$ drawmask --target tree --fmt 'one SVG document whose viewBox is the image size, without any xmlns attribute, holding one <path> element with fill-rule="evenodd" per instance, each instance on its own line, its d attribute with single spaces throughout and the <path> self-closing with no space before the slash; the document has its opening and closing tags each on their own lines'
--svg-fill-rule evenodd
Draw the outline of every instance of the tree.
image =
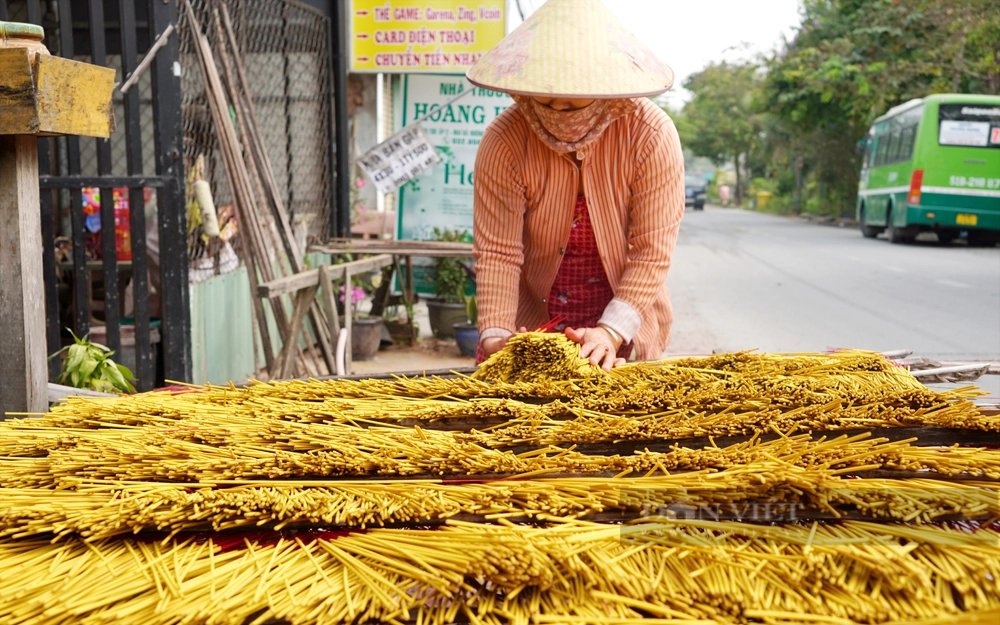
<svg viewBox="0 0 1000 625">
<path fill-rule="evenodd" d="M 875 118 L 899 103 L 935 92 L 951 91 L 995 93 L 1000 89 L 1000 4 L 993 0 L 805 0 L 803 21 L 794 40 L 766 61 L 767 75 L 761 91 L 760 108 L 777 117 L 804 152 L 819 182 L 832 190 L 833 198 L 842 204 L 856 193 L 860 163 L 853 149 Z"/>
<path fill-rule="evenodd" d="M 754 108 L 753 94 L 759 83 L 758 67 L 753 63 L 732 64 L 724 62 L 710 65 L 702 71 L 689 77 L 683 85 L 694 94 L 678 118 L 678 129 L 683 145 L 696 155 L 709 158 L 718 166 L 731 162 L 735 162 L 737 182 L 735 192 L 737 204 L 742 203 L 744 182 L 742 175 L 747 156 L 752 150 L 761 126 L 760 120 Z"/>
<path fill-rule="evenodd" d="M 737 199 L 741 202 L 746 173 L 775 182 L 781 194 L 795 177 L 794 164 L 801 159 L 809 185 L 820 188 L 819 207 L 841 213 L 855 203 L 861 161 L 855 152 L 856 143 L 865 136 L 873 120 L 901 102 L 939 92 L 1000 94 L 1000 3 L 996 0 L 804 0 L 802 21 L 792 41 L 759 62 L 713 64 L 684 82 L 694 96 L 676 120 L 685 147 L 697 155 L 710 157 L 719 165 L 732 161 L 737 166 Z"/>
</svg>

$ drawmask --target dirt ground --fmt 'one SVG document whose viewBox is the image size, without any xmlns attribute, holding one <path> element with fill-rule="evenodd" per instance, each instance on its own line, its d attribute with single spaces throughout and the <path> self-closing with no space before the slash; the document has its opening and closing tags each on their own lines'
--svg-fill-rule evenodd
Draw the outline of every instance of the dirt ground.
<svg viewBox="0 0 1000 625">
<path fill-rule="evenodd" d="M 352 369 L 354 374 L 375 374 L 395 372 L 407 372 L 467 367 L 475 365 L 475 359 L 462 356 L 454 340 L 441 340 L 434 338 L 431 332 L 426 303 L 420 302 L 415 305 L 416 319 L 420 333 L 420 341 L 415 347 L 392 346 L 381 349 L 373 361 L 354 361 Z"/>
<path fill-rule="evenodd" d="M 394 372 L 406 372 L 467 367 L 475 365 L 475 359 L 462 356 L 454 340 L 441 340 L 426 336 L 414 347 L 395 346 L 384 348 L 378 352 L 374 360 L 368 361 L 353 361 L 353 374 L 374 374 Z"/>
</svg>

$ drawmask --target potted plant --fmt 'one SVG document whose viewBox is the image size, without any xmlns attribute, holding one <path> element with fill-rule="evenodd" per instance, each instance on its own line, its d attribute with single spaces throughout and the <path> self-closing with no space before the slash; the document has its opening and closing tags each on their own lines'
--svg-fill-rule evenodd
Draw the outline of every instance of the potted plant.
<svg viewBox="0 0 1000 625">
<path fill-rule="evenodd" d="M 359 361 L 368 361 L 374 358 L 380 347 L 383 328 L 383 318 L 379 316 L 371 316 L 360 311 L 358 304 L 364 300 L 367 294 L 364 288 L 355 284 L 340 286 L 340 301 L 345 304 L 347 295 L 350 291 L 352 316 L 351 340 L 352 359 Z"/>
<path fill-rule="evenodd" d="M 427 301 L 431 329 L 438 338 L 455 338 L 454 324 L 466 323 L 467 317 L 465 296 L 467 280 L 467 274 L 458 258 L 435 258 L 431 276 L 435 282 L 435 299 Z M 435 228 L 434 232 L 436 240 L 441 241 L 460 242 L 465 240 L 467 235 L 463 233 Z"/>
<path fill-rule="evenodd" d="M 466 302 L 466 314 L 468 321 L 467 323 L 459 323 L 452 325 L 455 333 L 456 340 L 462 355 L 469 357 L 476 357 L 479 342 L 478 325 L 478 307 L 476 297 L 474 294 L 468 298 Z"/>
<path fill-rule="evenodd" d="M 120 364 L 115 363 L 110 357 L 115 353 L 104 346 L 90 341 L 88 336 L 79 339 L 70 329 L 74 342 L 48 357 L 51 360 L 66 355 L 61 364 L 61 372 L 57 383 L 77 388 L 117 394 L 136 392 L 131 383 L 135 380 L 130 370 Z"/>
</svg>

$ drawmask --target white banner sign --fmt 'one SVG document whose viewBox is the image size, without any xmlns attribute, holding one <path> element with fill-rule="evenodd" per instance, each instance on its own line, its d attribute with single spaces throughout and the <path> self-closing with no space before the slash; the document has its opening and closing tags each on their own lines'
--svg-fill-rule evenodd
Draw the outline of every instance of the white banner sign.
<svg viewBox="0 0 1000 625">
<path fill-rule="evenodd" d="M 428 140 L 419 123 L 405 128 L 382 143 L 374 147 L 357 160 L 360 165 L 381 193 L 386 194 L 394 191 L 426 170 L 438 163 L 440 159 L 436 151 Z"/>
<path fill-rule="evenodd" d="M 990 130 L 990 122 L 941 120 L 939 130 L 939 145 L 967 146 L 984 147 L 988 145 Z"/>
</svg>

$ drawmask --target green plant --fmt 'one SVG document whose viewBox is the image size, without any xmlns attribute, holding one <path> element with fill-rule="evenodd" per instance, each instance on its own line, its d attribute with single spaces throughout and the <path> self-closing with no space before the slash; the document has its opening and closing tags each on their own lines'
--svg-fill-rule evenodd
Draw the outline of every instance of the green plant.
<svg viewBox="0 0 1000 625">
<path fill-rule="evenodd" d="M 457 258 L 435 258 L 432 274 L 435 285 L 435 295 L 441 298 L 448 303 L 465 303 L 467 273 Z M 466 233 L 444 229 L 434 228 L 435 240 L 447 242 L 464 242 L 467 237 Z"/>
<path fill-rule="evenodd" d="M 478 325 L 478 306 L 476 296 L 472 295 L 466 299 L 466 308 L 468 319 L 470 324 L 474 325 Z"/>
<path fill-rule="evenodd" d="M 50 360 L 67 351 L 67 355 L 62 364 L 62 368 L 58 383 L 76 388 L 107 392 L 127 392 L 134 393 L 135 389 L 130 382 L 135 380 L 132 371 L 110 359 L 114 352 L 102 345 L 90 342 L 86 336 L 81 339 L 70 330 L 75 343 L 67 346 L 50 356 Z"/>
</svg>

